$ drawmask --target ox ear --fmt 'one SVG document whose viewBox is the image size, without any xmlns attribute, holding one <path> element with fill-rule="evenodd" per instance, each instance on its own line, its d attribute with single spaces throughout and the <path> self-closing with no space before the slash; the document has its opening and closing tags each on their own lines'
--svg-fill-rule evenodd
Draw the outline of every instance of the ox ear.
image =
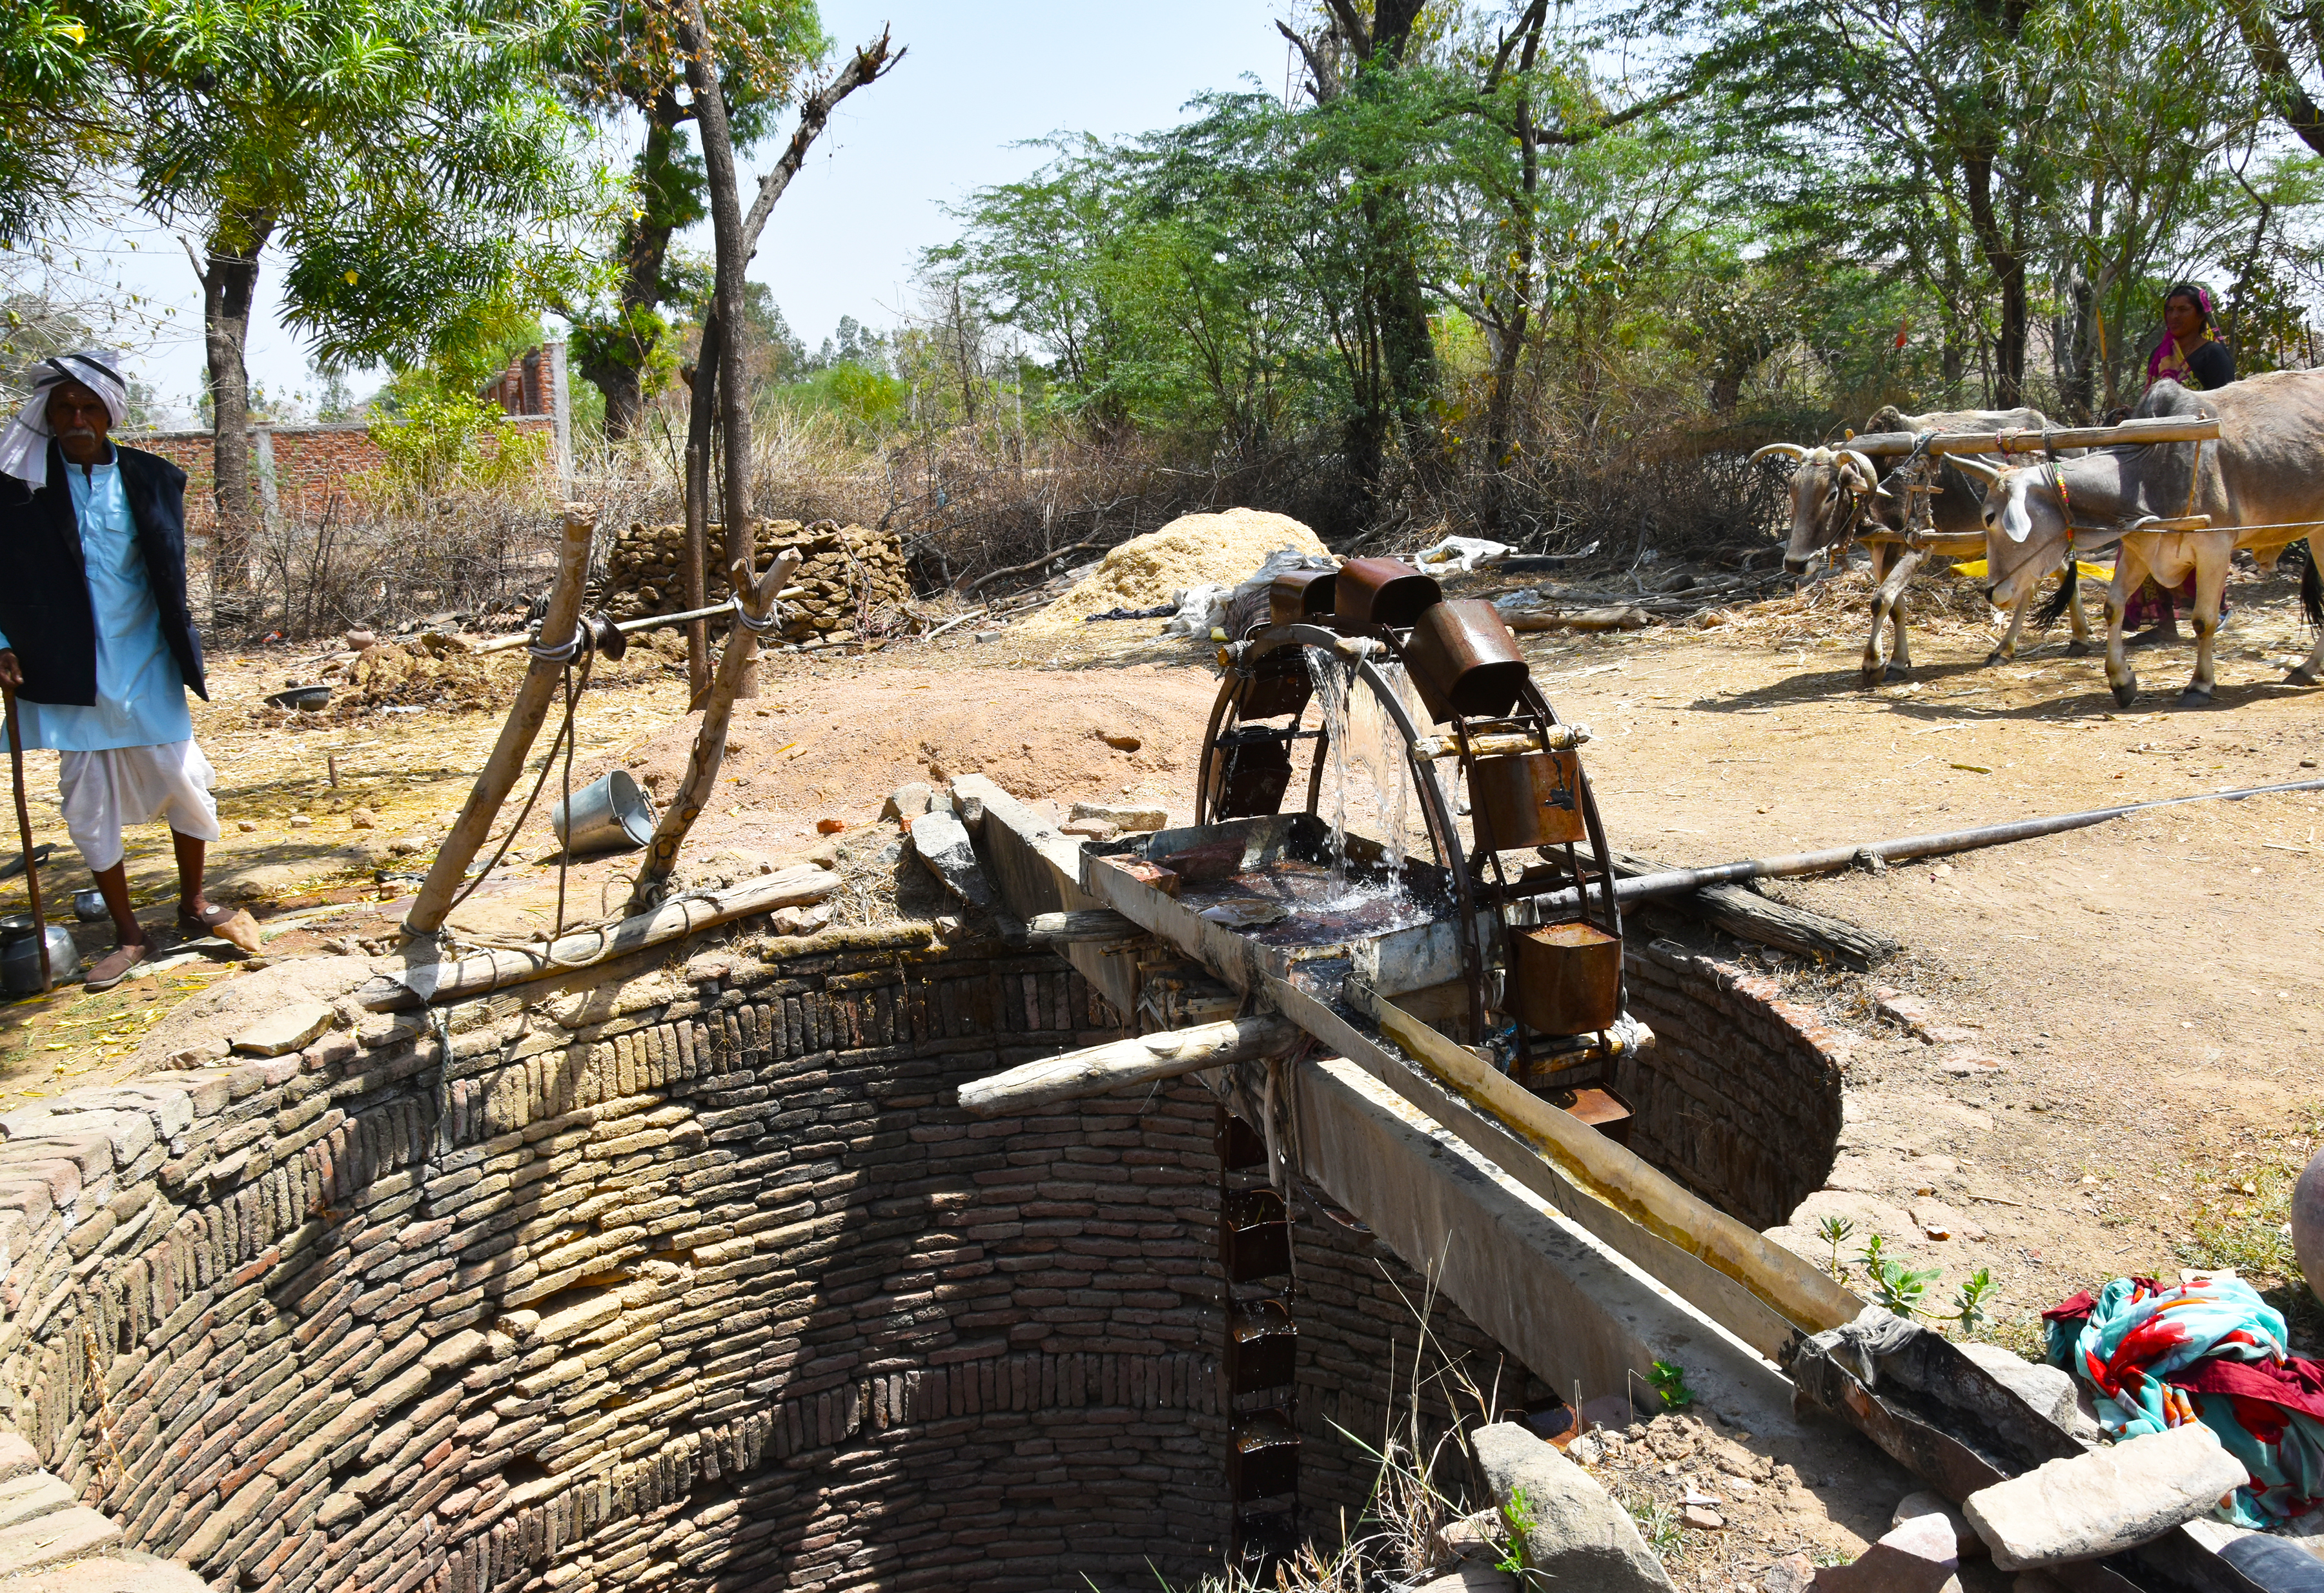
<svg viewBox="0 0 2324 1593">
<path fill-rule="evenodd" d="M 2000 517 L 2001 527 L 2011 541 L 2019 543 L 2026 542 L 2032 528 L 2030 514 L 2024 492 L 2005 493 Z"/>
</svg>

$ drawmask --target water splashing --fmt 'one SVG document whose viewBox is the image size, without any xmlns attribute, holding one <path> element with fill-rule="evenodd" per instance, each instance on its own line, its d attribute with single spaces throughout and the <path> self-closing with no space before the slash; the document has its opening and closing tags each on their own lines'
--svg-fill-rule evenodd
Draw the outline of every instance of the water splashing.
<svg viewBox="0 0 2324 1593">
<path fill-rule="evenodd" d="M 1332 768 L 1331 847 L 1331 894 L 1337 899 L 1346 887 L 1346 829 L 1349 773 L 1348 674 L 1336 656 L 1326 649 L 1307 645 L 1302 652 L 1313 683 Z"/>
<path fill-rule="evenodd" d="M 1372 692 L 1359 692 L 1349 705 L 1350 736 L 1354 754 L 1371 786 L 1378 807 L 1377 816 L 1390 872 L 1399 875 L 1408 855 L 1408 827 L 1414 793 L 1410 760 L 1404 736 L 1394 718 Z M 1413 695 L 1402 664 L 1383 661 L 1375 666 L 1393 694 L 1412 711 Z"/>
</svg>

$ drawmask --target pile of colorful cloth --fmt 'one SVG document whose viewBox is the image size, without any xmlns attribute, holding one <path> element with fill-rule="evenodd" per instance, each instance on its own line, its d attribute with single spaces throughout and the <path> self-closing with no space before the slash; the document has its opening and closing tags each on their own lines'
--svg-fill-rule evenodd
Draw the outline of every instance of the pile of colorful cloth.
<svg viewBox="0 0 2324 1593">
<path fill-rule="evenodd" d="M 2233 1496 L 2232 1521 L 2248 1528 L 2267 1528 L 2324 1503 L 2324 1364 L 2288 1354 L 2285 1320 L 2242 1280 L 2229 1275 L 2190 1274 L 2184 1283 L 2167 1285 L 2148 1277 L 2115 1278 L 2095 1295 L 2084 1292 L 2046 1311 L 2049 1362 L 2069 1371 L 2092 1390 L 2100 1426 L 2113 1438 L 2135 1437 L 2198 1420 L 2211 1429 L 2252 1479 Z"/>
</svg>

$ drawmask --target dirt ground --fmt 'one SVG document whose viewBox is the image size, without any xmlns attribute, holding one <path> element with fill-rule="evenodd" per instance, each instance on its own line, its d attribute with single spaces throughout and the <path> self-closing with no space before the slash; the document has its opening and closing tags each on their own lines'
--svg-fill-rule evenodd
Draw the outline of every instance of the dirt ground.
<svg viewBox="0 0 2324 1593">
<path fill-rule="evenodd" d="M 1812 1221 L 1831 1214 L 1880 1235 L 1911 1266 L 1943 1268 L 1932 1303 L 1980 1266 L 1996 1279 L 1990 1333 L 2030 1350 L 2040 1308 L 2113 1275 L 2203 1263 L 2282 1273 L 2282 1200 L 2324 1116 L 2318 948 L 2324 793 L 2193 805 L 1941 862 L 1785 884 L 1786 898 L 1891 934 L 1907 949 L 1870 977 L 1781 963 L 1786 983 L 1856 1035 L 1840 1164 L 1784 1237 L 1821 1256 Z M 2214 708 L 2178 709 L 2189 652 L 2138 653 L 2144 695 L 2118 710 L 2098 657 L 2065 657 L 2063 627 L 2007 665 L 1983 664 L 1997 631 L 1958 593 L 1923 598 L 1910 680 L 1867 691 L 1856 677 L 1863 612 L 1833 596 L 1721 612 L 1721 621 L 1597 636 L 1528 635 L 1525 649 L 1563 716 L 1595 727 L 1587 760 L 1615 844 L 1674 864 L 1719 861 L 2235 787 L 2324 778 L 2324 694 L 2283 684 L 2283 662 L 2305 650 L 2293 580 L 2238 572 Z M 1156 799 L 1184 819 L 1213 681 L 1211 646 L 1155 637 L 1152 621 L 1089 625 L 1086 636 L 947 637 L 868 656 L 784 653 L 764 662 L 761 695 L 740 708 L 720 796 L 688 847 L 696 877 L 728 875 L 826 847 L 856 878 L 841 919 L 877 919 L 921 889 L 879 809 L 894 785 L 979 771 L 1028 799 Z M 317 656 L 277 650 L 219 658 L 197 733 L 217 766 L 225 834 L 212 877 L 266 918 L 272 956 L 350 950 L 388 937 L 500 727 L 496 712 L 364 712 L 327 724 L 262 706 L 263 694 L 316 673 Z M 191 953 L 106 994 L 13 1002 L 0 1017 L 0 1105 L 115 1075 L 164 1010 L 233 967 Z M 643 649 L 582 694 L 575 784 L 617 765 L 667 791 L 691 740 L 681 671 Z M 473 935 L 521 936 L 554 927 L 553 779 L 501 872 L 454 919 Z M 55 814 L 53 756 L 29 758 L 36 836 L 60 843 L 48 877 L 52 913 L 83 877 Z M 173 896 L 166 836 L 157 825 L 133 836 L 132 878 L 149 923 L 166 925 Z M 568 922 L 619 909 L 629 859 L 580 865 L 567 880 Z M 1920 996 L 1932 1011 L 1925 1039 L 1877 1015 L 1880 987 Z M 22 881 L 0 886 L 0 911 L 22 903 Z"/>
</svg>

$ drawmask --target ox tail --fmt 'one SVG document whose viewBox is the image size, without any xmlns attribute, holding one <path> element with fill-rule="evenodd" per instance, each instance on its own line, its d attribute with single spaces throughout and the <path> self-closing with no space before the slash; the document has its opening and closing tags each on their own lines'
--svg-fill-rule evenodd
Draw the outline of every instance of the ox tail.
<svg viewBox="0 0 2324 1593">
<path fill-rule="evenodd" d="M 2314 541 L 2310 539 L 2305 544 L 2306 559 L 2301 579 L 2301 596 L 2306 624 L 2312 629 L 2324 629 L 2324 569 L 2320 569 Z"/>
<path fill-rule="evenodd" d="M 2055 592 L 2033 616 L 2038 631 L 2046 631 L 2071 613 L 2079 598 L 2077 565 L 2070 551 Z"/>
</svg>

